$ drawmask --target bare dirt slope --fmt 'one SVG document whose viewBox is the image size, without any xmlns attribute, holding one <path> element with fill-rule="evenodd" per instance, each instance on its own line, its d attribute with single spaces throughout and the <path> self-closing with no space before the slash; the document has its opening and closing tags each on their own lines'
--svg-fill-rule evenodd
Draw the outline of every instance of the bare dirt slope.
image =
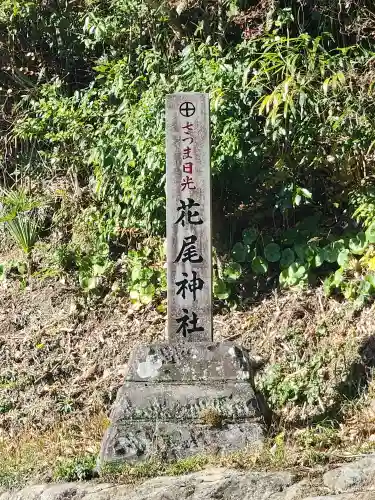
<svg viewBox="0 0 375 500">
<path fill-rule="evenodd" d="M 91 415 L 108 410 L 124 375 L 129 354 L 135 345 L 164 339 L 165 315 L 157 312 L 153 306 L 135 312 L 126 298 L 112 297 L 85 307 L 80 306 L 76 288 L 49 278 L 24 290 L 16 280 L 8 282 L 0 286 L 0 375 L 2 410 L 1 429 L 15 433 L 28 426 L 44 431 L 60 420 L 76 415 Z M 332 299 L 325 299 L 318 290 L 272 296 L 243 310 L 216 314 L 213 320 L 216 340 L 228 339 L 241 343 L 256 357 L 260 357 L 266 367 L 287 359 L 293 348 L 297 357 L 296 343 L 303 341 L 306 346 L 305 362 L 309 353 L 330 348 L 336 356 L 333 360 L 337 370 L 340 353 L 348 358 L 346 369 L 350 372 L 350 363 L 361 361 L 361 356 L 371 358 L 371 335 L 374 328 L 372 307 L 358 314 L 347 304 L 341 304 Z M 330 378 L 329 365 L 327 361 L 325 379 Z"/>
<path fill-rule="evenodd" d="M 88 415 L 107 410 L 123 377 L 130 351 L 137 342 L 150 342 L 162 337 L 164 329 L 164 318 L 152 309 L 140 312 L 129 312 L 129 304 L 121 299 L 111 300 L 83 310 L 78 306 L 76 290 L 57 281 L 50 279 L 22 290 L 17 282 L 7 284 L 0 289 L 0 370 L 1 400 L 11 408 L 2 414 L 1 428 L 12 433 L 19 432 L 22 428 L 33 427 L 42 430 L 47 429 L 63 418 L 78 414 Z"/>
<path fill-rule="evenodd" d="M 3 475 L 30 477 L 46 480 L 53 479 L 55 463 L 87 453 L 96 454 L 107 422 L 109 410 L 123 379 L 130 351 L 138 343 L 147 343 L 164 339 L 165 317 L 152 305 L 136 312 L 126 298 L 117 296 L 84 303 L 75 287 L 54 278 L 47 278 L 23 289 L 18 281 L 9 280 L 0 284 L 0 467 Z M 275 408 L 279 429 L 295 429 L 313 422 L 335 417 L 341 427 L 341 442 L 363 439 L 375 441 L 375 419 L 373 406 L 361 404 L 374 360 L 374 305 L 358 312 L 349 304 L 325 298 L 319 290 L 272 295 L 257 303 L 249 304 L 245 310 L 225 311 L 215 314 L 214 321 L 215 338 L 231 340 L 244 344 L 261 366 L 257 382 Z M 350 402 L 353 411 L 338 416 L 343 400 Z M 356 389 L 349 397 L 346 390 L 349 386 Z"/>
</svg>

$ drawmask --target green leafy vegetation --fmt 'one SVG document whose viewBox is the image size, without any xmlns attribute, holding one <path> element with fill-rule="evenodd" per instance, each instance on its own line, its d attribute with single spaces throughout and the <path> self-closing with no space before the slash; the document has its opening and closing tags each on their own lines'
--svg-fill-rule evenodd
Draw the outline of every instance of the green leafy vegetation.
<svg viewBox="0 0 375 500">
<path fill-rule="evenodd" d="M 0 400 L 0 414 L 2 414 L 6 413 L 12 409 L 12 403 L 6 400 Z"/>
<path fill-rule="evenodd" d="M 58 464 L 54 472 L 54 480 L 71 481 L 82 481 L 91 479 L 93 476 L 93 471 L 95 467 L 96 463 L 96 456 L 92 455 L 88 455 L 83 457 L 76 457 L 72 459 L 68 460 L 62 461 Z"/>
<path fill-rule="evenodd" d="M 282 346 L 274 352 L 274 362 L 269 364 L 258 376 L 258 382 L 259 386 L 265 394 L 273 410 L 287 420 L 303 420 L 315 418 L 321 418 L 325 415 L 338 410 L 358 382 L 351 372 L 352 367 L 361 365 L 357 342 L 354 336 L 348 336 L 344 342 L 341 338 L 335 339 L 331 338 L 327 326 L 323 322 L 310 337 L 298 329 L 288 329 L 279 333 L 279 341 Z M 358 386 L 356 397 L 360 396 L 361 390 Z"/>
<path fill-rule="evenodd" d="M 370 277 L 361 285 L 338 275 L 337 269 L 347 270 L 367 244 L 373 244 L 372 152 L 375 139 L 372 124 L 374 105 L 371 66 L 373 55 L 372 39 L 367 35 L 358 43 L 353 32 L 343 41 L 341 21 L 320 7 L 315 25 L 301 22 L 295 2 L 286 1 L 275 7 L 264 5 L 253 20 L 251 2 L 226 1 L 219 13 L 209 2 L 197 9 L 188 3 L 181 9 L 171 4 L 125 1 L 68 3 L 64 0 L 54 3 L 3 1 L 0 14 L 6 71 L 2 77 L 0 99 L 4 100 L 3 123 L 9 123 L 0 146 L 5 153 L 2 205 L 9 208 L 3 221 L 16 244 L 24 251 L 31 275 L 33 250 L 39 238 L 52 238 L 64 272 L 75 273 L 83 293 L 126 292 L 134 304 L 147 305 L 165 293 L 165 274 L 158 257 L 150 257 L 145 268 L 139 263 L 149 256 L 140 254 L 151 245 L 144 238 L 164 236 L 165 220 L 164 98 L 170 91 L 209 91 L 211 100 L 213 193 L 217 248 L 222 265 L 217 267 L 214 290 L 217 299 L 231 304 L 262 293 L 275 286 L 286 287 L 313 285 L 325 281 L 325 289 L 365 302 L 373 294 Z M 349 5 L 347 15 L 358 23 L 364 14 L 359 7 Z M 53 215 L 42 216 L 48 199 Z"/>
<path fill-rule="evenodd" d="M 375 129 L 374 68 L 375 44 L 372 27 L 375 10 L 368 2 L 300 2 L 289 0 L 256 3 L 251 0 L 207 1 L 168 2 L 141 0 L 29 0 L 4 0 L 0 6 L 0 45 L 3 53 L 0 80 L 0 251 L 0 286 L 5 288 L 13 280 L 24 289 L 32 283 L 52 278 L 72 288 L 76 294 L 72 315 L 83 317 L 93 305 L 117 299 L 129 310 L 166 312 L 165 225 L 165 94 L 186 90 L 210 94 L 214 249 L 214 297 L 217 310 L 242 309 L 262 298 L 322 290 L 331 301 L 346 302 L 354 314 L 371 306 L 375 295 L 375 186 L 374 165 Z M 257 379 L 276 415 L 310 423 L 297 445 L 312 455 L 306 461 L 325 460 L 327 447 L 336 447 L 337 425 L 322 425 L 325 415 L 341 406 L 357 381 L 352 372 L 358 363 L 359 339 L 352 331 L 335 337 L 335 323 L 327 324 L 324 305 L 319 325 L 301 330 L 297 323 L 278 329 L 272 357 Z M 86 458 L 59 462 L 56 476 L 67 480 L 89 477 L 92 458 Z M 283 462 L 289 437 L 281 433 L 274 439 L 266 456 L 269 463 Z M 73 415 L 78 405 L 69 395 L 58 395 L 54 404 L 61 416 Z M 0 414 L 7 416 L 13 411 L 6 395 L 0 403 Z M 38 355 L 48 350 L 43 339 L 32 344 Z M 311 418 L 318 418 L 322 428 L 310 424 Z M 179 465 L 181 470 L 194 469 L 194 464 Z M 55 377 L 54 362 L 48 369 Z M 354 399 L 363 397 L 359 389 Z"/>
<path fill-rule="evenodd" d="M 152 302 L 155 297 L 166 291 L 166 274 L 163 268 L 164 258 L 164 252 L 163 245 L 159 244 L 153 253 L 151 248 L 145 248 L 140 251 L 129 251 L 126 260 L 126 265 L 130 272 L 128 283 L 129 296 L 133 304 L 142 305 L 146 305 Z"/>
</svg>

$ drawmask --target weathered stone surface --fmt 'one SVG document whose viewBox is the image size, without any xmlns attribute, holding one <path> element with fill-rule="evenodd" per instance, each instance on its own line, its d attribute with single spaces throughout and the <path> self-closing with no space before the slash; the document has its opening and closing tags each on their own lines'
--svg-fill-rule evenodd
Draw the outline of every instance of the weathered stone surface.
<svg viewBox="0 0 375 500">
<path fill-rule="evenodd" d="M 230 470 L 222 468 L 211 468 L 196 473 L 175 477 L 161 477 L 148 480 L 138 486 L 89 483 L 72 483 L 32 486 L 16 492 L 0 493 L 0 500 L 375 500 L 375 480 L 372 475 L 363 481 L 367 484 L 358 484 L 354 490 L 335 494 L 326 487 L 326 494 L 322 493 L 321 481 L 317 487 L 307 479 L 295 484 L 293 476 L 290 472 L 261 472 Z M 364 470 L 364 462 L 360 460 L 349 464 L 352 469 Z M 349 467 L 345 466 L 338 468 L 344 475 Z M 367 465 L 375 456 L 370 456 Z"/>
<path fill-rule="evenodd" d="M 375 455 L 370 456 L 362 459 L 342 466 L 329 471 L 324 475 L 323 480 L 326 487 L 333 491 L 339 493 L 353 489 L 364 488 L 370 482 L 375 482 Z M 375 491 L 374 493 L 374 499 L 375 497 Z"/>
<path fill-rule="evenodd" d="M 352 495 L 348 494 L 350 495 L 343 494 L 345 495 L 340 495 L 316 496 L 312 496 L 302 499 L 305 500 L 355 500 L 355 499 Z"/>
<path fill-rule="evenodd" d="M 137 490 L 137 496 L 133 497 L 139 500 L 143 499 L 158 500 L 177 500 L 181 499 L 198 500 L 208 499 L 243 500 L 271 500 L 274 494 L 286 489 L 293 481 L 292 475 L 288 473 L 266 473 L 254 472 L 245 474 L 233 471 L 226 471 L 222 469 L 212 469 L 201 473 L 192 474 L 181 478 L 160 479 L 151 480 L 146 483 Z"/>
<path fill-rule="evenodd" d="M 359 470 L 347 467 L 344 471 L 340 470 L 339 472 L 334 471 L 330 471 L 325 475 L 324 480 L 325 485 L 334 491 L 339 492 L 344 491 L 361 483 L 362 479 L 362 474 Z"/>
<path fill-rule="evenodd" d="M 300 500 L 375 500 L 375 490 L 370 491 L 362 491 L 355 493 L 346 493 L 337 495 L 319 496 L 311 496 Z"/>
<path fill-rule="evenodd" d="M 209 112 L 209 95 L 201 93 L 177 93 L 166 96 L 166 151 L 167 237 L 168 323 L 168 340 L 173 343 L 212 341 L 212 284 L 211 191 Z M 187 288 L 181 294 L 181 284 L 185 279 L 189 285 L 201 283 L 196 289 Z"/>
<path fill-rule="evenodd" d="M 129 364 L 129 369 L 126 380 L 143 382 L 148 380 L 152 381 L 181 383 L 189 381 L 240 380 L 249 379 L 251 372 L 250 362 L 246 351 L 230 342 L 221 343 L 204 342 L 200 343 L 187 343 L 182 345 L 160 344 L 154 344 L 147 346 L 141 345 L 133 351 Z"/>
<path fill-rule="evenodd" d="M 170 384 L 154 384 L 127 382 L 119 390 L 116 403 L 111 414 L 111 422 L 116 423 L 122 420 L 139 420 L 155 422 L 185 422 L 194 420 L 199 421 L 205 409 L 215 410 L 224 420 L 233 422 L 260 416 L 259 413 L 257 400 L 248 382 L 232 382 L 209 384 L 182 384 L 177 386 Z"/>
<path fill-rule="evenodd" d="M 29 496 L 34 491 L 27 488 L 17 493 L 13 493 L 7 500 L 154 500 L 255 500 L 273 500 L 275 493 L 286 490 L 293 480 L 292 474 L 286 473 L 266 473 L 254 472 L 244 473 L 222 469 L 212 469 L 180 477 L 167 477 L 152 479 L 135 488 L 126 485 L 122 486 L 96 485 L 95 488 L 88 483 L 66 484 L 40 487 L 38 497 Z"/>
<path fill-rule="evenodd" d="M 108 431 L 101 453 L 101 462 L 121 461 L 119 460 L 134 461 L 156 458 L 164 460 L 174 460 L 193 455 L 206 453 L 221 454 L 237 450 L 263 440 L 262 428 L 255 422 L 226 423 L 220 428 L 213 428 L 206 425 L 168 422 L 127 422 L 112 426 Z"/>
<path fill-rule="evenodd" d="M 291 486 L 285 491 L 280 494 L 280 498 L 276 497 L 271 500 L 300 500 L 311 492 L 311 486 L 309 481 L 305 479 L 296 483 Z"/>
<path fill-rule="evenodd" d="M 110 416 L 111 424 L 104 438 L 100 455 L 100 464 L 113 461 L 133 461 L 153 458 L 176 459 L 200 453 L 223 453 L 240 449 L 263 439 L 264 409 L 263 402 L 253 389 L 251 364 L 246 351 L 229 342 L 223 344 L 207 342 L 203 343 L 174 345 L 160 344 L 138 347 L 131 357 L 125 383 L 119 390 Z"/>
<path fill-rule="evenodd" d="M 24 489 L 21 492 L 17 493 L 13 494 L 15 495 L 8 497 L 14 500 L 22 500 L 27 498 L 29 500 L 38 500 L 43 497 L 45 491 L 48 487 L 47 486 L 39 485 L 34 485 L 28 487 Z M 1 497 L 0 496 L 1 500 L 5 500 Z"/>
</svg>

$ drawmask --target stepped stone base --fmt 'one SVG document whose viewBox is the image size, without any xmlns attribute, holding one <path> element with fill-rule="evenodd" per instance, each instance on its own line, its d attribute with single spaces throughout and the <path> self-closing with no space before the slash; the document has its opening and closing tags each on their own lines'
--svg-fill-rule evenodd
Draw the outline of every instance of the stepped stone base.
<svg viewBox="0 0 375 500">
<path fill-rule="evenodd" d="M 119 461 L 138 461 L 155 458 L 166 460 L 173 460 L 196 454 L 207 453 L 219 454 L 237 450 L 263 440 L 263 405 L 252 384 L 252 366 L 246 351 L 231 343 L 220 343 L 156 344 L 138 347 L 132 354 L 125 382 L 119 391 L 110 417 L 111 424 L 104 437 L 100 457 L 100 463 Z"/>
</svg>

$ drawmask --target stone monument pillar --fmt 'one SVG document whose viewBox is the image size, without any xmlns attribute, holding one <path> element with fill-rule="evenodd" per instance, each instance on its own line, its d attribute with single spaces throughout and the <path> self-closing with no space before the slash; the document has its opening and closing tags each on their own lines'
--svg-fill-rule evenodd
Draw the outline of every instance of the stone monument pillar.
<svg viewBox="0 0 375 500">
<path fill-rule="evenodd" d="M 186 93 L 167 95 L 166 106 L 167 193 L 167 255 L 168 277 L 168 339 L 170 343 L 212 341 L 212 266 L 211 203 L 210 141 L 209 122 L 209 100 L 207 94 Z"/>
<path fill-rule="evenodd" d="M 211 182 L 210 159 L 209 106 L 208 94 L 178 93 L 167 96 L 166 103 L 167 195 L 167 229 L 168 309 L 167 342 L 137 347 L 132 354 L 124 383 L 119 391 L 110 416 L 111 424 L 103 440 L 100 458 L 101 463 L 117 461 L 138 461 L 148 459 L 176 460 L 190 455 L 206 453 L 224 453 L 240 449 L 263 439 L 263 418 L 258 398 L 253 388 L 251 361 L 246 351 L 230 342 L 214 343 L 212 337 L 212 270 L 211 241 Z"/>
</svg>

